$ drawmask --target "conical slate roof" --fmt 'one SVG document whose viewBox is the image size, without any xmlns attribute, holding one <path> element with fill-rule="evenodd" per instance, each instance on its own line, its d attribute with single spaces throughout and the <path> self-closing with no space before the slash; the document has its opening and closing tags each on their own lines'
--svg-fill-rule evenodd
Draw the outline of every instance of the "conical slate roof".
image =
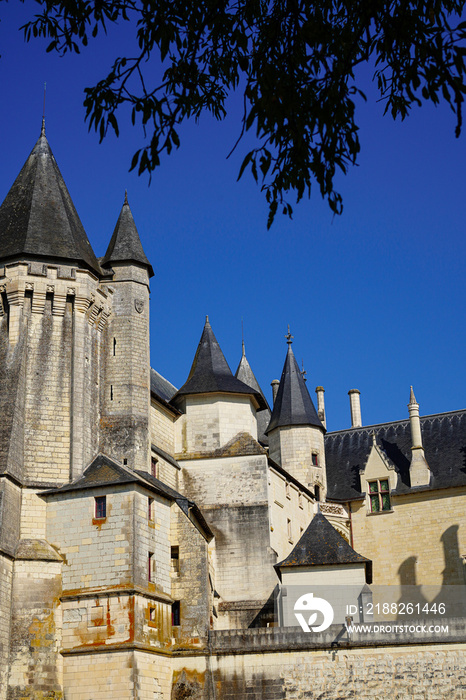
<svg viewBox="0 0 466 700">
<path fill-rule="evenodd" d="M 187 381 L 172 398 L 171 403 L 176 404 L 179 398 L 186 395 L 210 393 L 225 393 L 246 394 L 254 396 L 260 408 L 266 407 L 266 403 L 260 392 L 233 376 L 211 327 L 207 316 L 201 338 L 195 356 Z"/>
<path fill-rule="evenodd" d="M 310 524 L 290 554 L 282 561 L 275 565 L 276 570 L 286 567 L 305 566 L 317 566 L 360 563 L 365 563 L 369 579 L 371 575 L 372 561 L 357 553 L 320 512 L 314 516 Z"/>
<path fill-rule="evenodd" d="M 135 262 L 148 267 L 149 275 L 151 278 L 154 273 L 151 265 L 144 252 L 138 232 L 125 193 L 125 200 L 106 253 L 102 261 L 102 266 L 109 265 L 115 262 Z"/>
<path fill-rule="evenodd" d="M 267 429 L 267 433 L 278 427 L 296 425 L 313 425 L 325 430 L 319 418 L 297 363 L 290 343 L 288 350 L 281 377 L 280 382 L 269 425 Z"/>
<path fill-rule="evenodd" d="M 45 135 L 44 125 L 38 140 L 0 208 L 0 259 L 4 260 L 30 257 L 61 261 L 71 264 L 83 265 L 100 275 L 101 270 L 70 196 Z"/>
<path fill-rule="evenodd" d="M 268 439 L 265 434 L 271 416 L 271 412 L 267 402 L 258 382 L 247 359 L 245 352 L 244 341 L 242 347 L 242 356 L 235 374 L 235 377 L 254 389 L 256 392 L 260 393 L 265 402 L 266 407 L 256 413 L 258 429 L 258 438 L 260 442 L 268 444 Z"/>
</svg>

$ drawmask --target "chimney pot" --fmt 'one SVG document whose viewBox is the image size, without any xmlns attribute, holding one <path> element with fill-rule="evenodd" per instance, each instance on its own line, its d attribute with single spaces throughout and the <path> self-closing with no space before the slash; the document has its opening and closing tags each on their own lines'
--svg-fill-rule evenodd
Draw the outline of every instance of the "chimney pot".
<svg viewBox="0 0 466 700">
<path fill-rule="evenodd" d="M 360 391 L 356 389 L 353 389 L 348 392 L 350 399 L 351 421 L 351 427 L 361 427 L 362 423 L 360 401 Z"/>
</svg>

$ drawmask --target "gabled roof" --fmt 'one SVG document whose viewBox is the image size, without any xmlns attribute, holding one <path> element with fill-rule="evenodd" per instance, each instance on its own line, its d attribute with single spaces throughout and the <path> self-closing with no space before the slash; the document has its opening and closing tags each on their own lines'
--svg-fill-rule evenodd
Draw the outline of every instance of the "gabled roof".
<svg viewBox="0 0 466 700">
<path fill-rule="evenodd" d="M 102 266 L 111 266 L 112 263 L 119 262 L 135 262 L 148 268 L 149 278 L 154 275 L 153 269 L 144 252 L 140 238 L 125 193 L 125 199 L 111 239 L 106 253 L 101 262 Z"/>
<path fill-rule="evenodd" d="M 116 485 L 136 483 L 175 502 L 189 519 L 193 520 L 194 525 L 202 530 L 203 536 L 209 541 L 213 538 L 213 534 L 197 505 L 178 492 L 146 472 L 139 470 L 133 470 L 120 464 L 104 454 L 99 454 L 85 470 L 81 476 L 72 483 L 42 492 L 41 496 L 54 495 L 98 487 L 107 487 Z"/>
<path fill-rule="evenodd" d="M 187 381 L 170 401 L 176 406 L 181 397 L 188 395 L 211 393 L 225 393 L 246 394 L 254 397 L 260 408 L 264 408 L 266 403 L 261 393 L 234 377 L 213 332 L 207 317 L 201 338 L 195 356 Z"/>
<path fill-rule="evenodd" d="M 344 564 L 365 563 L 367 572 L 367 578 L 371 579 L 371 572 L 372 562 L 355 551 L 319 511 L 314 517 L 310 524 L 290 554 L 281 562 L 274 565 L 276 570 L 288 567 L 340 565 Z"/>
<path fill-rule="evenodd" d="M 266 405 L 266 407 L 256 413 L 258 431 L 258 438 L 261 443 L 268 444 L 268 439 L 265 432 L 270 421 L 271 413 L 269 406 L 249 363 L 245 354 L 245 347 L 243 341 L 242 348 L 242 356 L 235 374 L 235 377 L 254 389 L 256 392 L 260 393 Z"/>
<path fill-rule="evenodd" d="M 270 433 L 274 428 L 296 425 L 310 425 L 318 427 L 325 431 L 324 427 L 319 419 L 305 382 L 300 371 L 290 344 L 289 345 L 277 394 L 274 404 L 271 419 L 266 432 Z"/>
<path fill-rule="evenodd" d="M 344 501 L 362 497 L 365 488 L 361 483 L 359 471 L 364 468 L 372 446 L 372 436 L 374 432 L 378 446 L 382 449 L 393 464 L 398 475 L 398 482 L 396 493 L 408 493 L 415 490 L 443 488 L 466 485 L 466 409 L 440 414 L 429 415 L 420 418 L 425 456 L 431 472 L 431 480 L 429 486 L 410 488 L 409 469 L 411 458 L 411 434 L 409 420 L 381 424 L 328 433 L 325 437 L 325 445 L 327 480 L 327 498 Z"/>
<path fill-rule="evenodd" d="M 0 257 L 4 262 L 11 259 L 36 258 L 88 267 L 96 274 L 101 274 L 101 270 L 70 196 L 49 145 L 43 128 L 38 140 L 0 208 Z"/>
</svg>

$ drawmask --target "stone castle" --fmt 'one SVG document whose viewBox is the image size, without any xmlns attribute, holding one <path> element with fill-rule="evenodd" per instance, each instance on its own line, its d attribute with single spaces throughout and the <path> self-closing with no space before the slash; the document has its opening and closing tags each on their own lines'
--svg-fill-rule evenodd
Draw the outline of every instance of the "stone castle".
<svg viewBox="0 0 466 700">
<path fill-rule="evenodd" d="M 369 595 L 372 586 L 410 587 L 420 595 L 424 586 L 464 590 L 466 546 L 466 409 L 421 417 L 412 388 L 406 420 L 363 427 L 357 389 L 350 392 L 352 427 L 327 433 L 323 387 L 316 388 L 316 406 L 294 357 L 290 334 L 281 379 L 273 382 L 273 406 L 268 404 L 244 353 L 233 375 L 207 318 L 186 384 L 178 389 L 149 365 L 149 285 L 153 270 L 145 254 L 126 197 L 104 258 L 95 257 L 42 128 L 42 133 L 0 208 L 0 700 L 115 700 L 329 698 L 461 698 L 466 696 L 466 636 L 464 619 L 453 618 L 447 637 L 428 636 L 410 644 L 401 636 L 363 638 L 346 634 L 340 618 L 317 640 L 277 614 L 276 602 L 292 585 L 350 585 Z"/>
</svg>

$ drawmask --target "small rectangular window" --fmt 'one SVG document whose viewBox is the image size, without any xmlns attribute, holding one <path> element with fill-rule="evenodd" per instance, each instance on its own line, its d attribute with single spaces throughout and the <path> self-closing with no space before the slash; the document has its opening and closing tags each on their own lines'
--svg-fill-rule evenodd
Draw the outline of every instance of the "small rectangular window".
<svg viewBox="0 0 466 700">
<path fill-rule="evenodd" d="M 319 466 L 319 464 L 318 453 L 312 453 L 312 465 L 315 466 Z"/>
<path fill-rule="evenodd" d="M 287 521 L 287 531 L 288 539 L 291 543 L 292 541 L 292 526 L 291 519 L 288 518 Z"/>
<path fill-rule="evenodd" d="M 174 601 L 172 604 L 172 625 L 173 627 L 178 626 L 180 626 L 180 601 Z"/>
<path fill-rule="evenodd" d="M 314 487 L 315 500 L 319 502 L 320 500 L 320 486 L 316 484 Z"/>
<path fill-rule="evenodd" d="M 370 510 L 373 513 L 391 510 L 389 487 L 389 482 L 387 478 L 382 480 L 376 480 L 368 483 L 369 489 Z"/>
<path fill-rule="evenodd" d="M 154 478 L 158 478 L 158 461 L 156 457 L 152 456 L 151 459 L 151 474 Z"/>
<path fill-rule="evenodd" d="M 179 546 L 172 546 L 171 549 L 171 572 L 175 574 L 175 575 L 179 575 L 180 571 Z"/>
<path fill-rule="evenodd" d="M 154 578 L 154 568 L 155 564 L 154 559 L 154 553 L 150 552 L 148 554 L 148 580 L 149 582 L 153 582 Z"/>
<path fill-rule="evenodd" d="M 154 607 L 150 607 L 149 610 L 149 621 L 153 623 L 157 622 L 156 621 L 156 608 Z"/>
<path fill-rule="evenodd" d="M 148 497 L 148 520 L 152 522 L 154 522 L 154 498 Z"/>
<path fill-rule="evenodd" d="M 95 519 L 102 519 L 106 518 L 106 496 L 95 497 Z"/>
</svg>

